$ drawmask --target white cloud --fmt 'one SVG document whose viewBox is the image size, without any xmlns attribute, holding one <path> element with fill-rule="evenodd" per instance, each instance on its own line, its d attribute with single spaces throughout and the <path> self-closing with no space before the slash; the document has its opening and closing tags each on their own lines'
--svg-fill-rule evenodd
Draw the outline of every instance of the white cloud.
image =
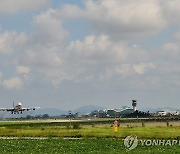
<svg viewBox="0 0 180 154">
<path fill-rule="evenodd" d="M 156 65 L 155 67 L 155 64 L 151 63 L 143 64 L 145 63 L 141 63 L 139 64 L 135 64 L 133 67 L 133 69 L 136 73 L 140 74 L 144 74 L 146 70 L 147 71 L 148 71 L 152 69 L 155 69 Z"/>
<path fill-rule="evenodd" d="M 98 30 L 98 32 L 104 32 L 109 35 L 115 37 L 119 38 L 123 38 L 128 35 L 133 36 L 137 38 L 139 36 L 146 36 L 150 35 L 158 30 L 162 29 L 165 25 L 165 21 L 163 20 L 161 12 L 160 7 L 157 0 L 150 0 L 152 1 L 144 0 L 131 0 L 127 1 L 123 0 L 116 1 L 118 0 L 105 0 L 101 1 L 101 0 L 96 1 L 88 0 L 86 3 L 86 18 L 87 18 L 92 21 L 95 30 Z"/>
<path fill-rule="evenodd" d="M 30 73 L 31 69 L 29 67 L 23 66 L 16 66 L 16 72 L 19 74 L 23 74 L 21 75 L 26 74 Z"/>
<path fill-rule="evenodd" d="M 83 11 L 84 10 L 82 10 L 76 5 L 75 5 L 66 4 L 64 5 L 59 9 L 55 11 L 54 15 L 56 18 L 65 19 L 70 19 L 68 20 L 76 18 L 80 18 L 84 16 Z"/>
<path fill-rule="evenodd" d="M 16 48 L 20 48 L 24 45 L 27 40 L 27 38 L 25 34 L 23 33 L 19 33 L 19 34 L 15 31 L 6 31 L 2 33 L 0 33 L 0 54 L 9 54 L 13 52 L 13 50 L 14 52 Z"/>
<path fill-rule="evenodd" d="M 68 35 L 68 31 L 63 27 L 62 22 L 62 21 L 55 18 L 54 17 L 54 11 L 53 9 L 49 9 L 49 10 L 34 17 L 32 22 L 33 28 L 33 34 L 28 36 L 28 42 L 26 45 L 24 52 L 20 58 L 18 58 L 18 60 L 17 65 L 24 66 L 31 68 L 38 74 L 40 74 L 44 77 L 42 78 L 47 80 L 53 82 L 51 83 L 56 83 L 57 81 L 56 80 L 60 81 L 65 78 L 66 74 L 64 71 L 64 60 L 65 54 L 64 47 L 65 39 L 66 41 Z"/>
<path fill-rule="evenodd" d="M 180 39 L 180 32 L 177 32 L 175 35 L 175 38 L 178 42 Z"/>
<path fill-rule="evenodd" d="M 74 41 L 72 41 L 69 47 L 68 47 L 71 52 L 70 56 L 71 56 L 79 61 L 92 64 L 103 63 L 105 64 L 106 63 L 110 64 L 115 63 L 121 63 L 129 61 L 137 61 L 143 58 L 145 61 L 146 57 L 146 52 L 142 49 L 139 47 L 135 45 L 131 47 L 129 47 L 126 43 L 122 42 L 115 42 L 110 39 L 107 35 L 102 35 L 98 36 L 94 35 L 89 35 L 82 41 L 78 40 Z"/>
<path fill-rule="evenodd" d="M 136 73 L 140 73 L 137 71 L 133 71 L 133 65 L 138 63 L 142 63 L 145 65 L 149 65 L 145 63 L 148 59 L 147 53 L 143 49 L 136 45 L 130 46 L 123 42 L 115 42 L 110 39 L 107 35 L 102 35 L 98 36 L 94 35 L 88 35 L 84 40 L 80 41 L 81 40 L 72 41 L 68 46 L 63 48 L 61 45 L 55 43 L 53 47 L 44 45 L 42 48 L 41 43 L 37 42 L 28 50 L 26 50 L 25 55 L 18 60 L 18 65 L 32 68 L 36 72 L 40 74 L 45 79 L 52 82 L 56 86 L 64 80 L 83 81 L 88 81 L 96 79 L 108 79 L 118 74 L 128 75 L 130 71 Z M 129 64 L 130 68 L 128 72 L 124 66 L 128 66 Z M 146 66 L 143 69 L 143 73 L 148 70 Z M 22 70 L 17 68 L 16 71 L 21 72 Z"/>
<path fill-rule="evenodd" d="M 169 22 L 169 24 L 172 24 L 172 22 L 175 23 L 180 23 L 178 19 L 180 18 L 180 8 L 179 10 L 180 6 L 180 1 L 178 0 L 161 0 L 160 2 L 162 3 L 160 3 L 162 10 L 162 12 L 164 16 Z"/>
<path fill-rule="evenodd" d="M 162 80 L 166 80 L 168 79 L 170 80 L 165 82 L 168 84 L 173 85 L 180 85 L 176 83 L 179 83 L 178 80 L 180 72 L 180 60 L 179 62 L 180 53 L 179 36 L 178 38 L 179 32 L 176 32 L 171 40 L 162 45 L 159 49 L 154 52 L 154 55 L 152 55 L 152 59 L 153 57 L 157 67 L 157 70 L 159 78 L 162 78 Z"/>
<path fill-rule="evenodd" d="M 97 1 L 92 0 L 88 0 L 84 2 L 86 8 L 82 9 L 74 5 L 66 5 L 59 10 L 56 11 L 56 17 L 71 19 L 72 18 L 77 18 L 84 19 L 92 25 L 93 29 L 96 33 L 108 35 L 115 39 L 128 39 L 146 37 L 155 34 L 161 30 L 166 26 L 166 21 L 162 13 L 163 13 L 161 4 L 159 0 L 128 0 L 130 1 L 122 0 L 95 0 Z"/>
<path fill-rule="evenodd" d="M 177 32 L 174 34 L 174 38 L 173 36 L 172 39 L 162 45 L 162 47 L 158 50 L 160 51 L 156 51 L 156 53 L 161 60 L 166 61 L 166 63 L 171 61 L 171 65 L 172 64 L 179 62 L 180 50 L 179 39 L 180 41 L 179 36 L 179 32 Z"/>
<path fill-rule="evenodd" d="M 168 55 L 166 56 L 171 56 L 169 57 L 173 56 L 174 58 L 178 56 L 180 53 L 179 48 L 180 50 L 180 46 L 178 44 L 171 42 L 167 42 L 169 43 L 164 44 L 163 49 L 165 51 L 162 51 Z"/>
<path fill-rule="evenodd" d="M 2 85 L 7 89 L 21 90 L 23 88 L 24 84 L 24 83 L 21 78 L 17 77 L 12 77 L 12 78 L 2 81 Z"/>
<path fill-rule="evenodd" d="M 20 60 L 19 58 L 18 64 L 28 66 L 33 69 L 36 73 L 41 75 L 43 79 L 47 79 L 48 81 L 61 80 L 59 79 L 63 80 L 65 75 L 64 70 L 67 67 L 63 65 L 64 61 L 62 57 L 58 52 L 55 48 L 55 50 L 51 48 L 46 48 L 38 49 L 38 52 L 34 51 L 36 48 L 33 50 L 28 50 L 24 56 Z"/>
<path fill-rule="evenodd" d="M 153 35 L 157 34 L 165 28 L 173 23 L 179 23 L 180 12 L 179 10 L 180 4 L 180 0 L 175 0 L 171 1 L 169 0 L 131 0 L 125 1 L 127 0 L 99 0 L 93 1 L 95 0 L 88 0 L 84 2 L 86 8 L 80 8 L 75 5 L 65 5 L 58 10 L 55 11 L 54 16 L 61 19 L 68 19 L 68 20 L 77 18 L 82 19 L 86 21 L 91 24 L 94 31 L 99 34 L 105 34 L 109 36 L 114 39 L 128 40 L 133 39 L 139 39 L 146 38 Z"/>
<path fill-rule="evenodd" d="M 89 35 L 84 40 L 80 41 L 81 40 L 72 41 L 68 48 L 69 55 L 67 61 L 69 62 L 69 66 L 71 71 L 67 73 L 72 73 L 75 75 L 73 79 L 74 81 L 81 79 L 81 81 L 88 79 L 95 80 L 104 80 L 110 79 L 117 75 L 125 76 L 135 74 L 145 74 L 150 70 L 155 68 L 153 63 L 148 61 L 148 55 L 146 51 L 136 45 L 129 46 L 129 45 L 123 42 L 115 42 L 110 39 L 107 35 L 102 35 L 98 36 L 94 35 Z"/>
<path fill-rule="evenodd" d="M 74 41 L 72 41 L 69 47 L 70 52 L 71 50 L 71 55 L 74 57 L 76 57 L 76 59 L 82 62 L 83 61 L 86 63 L 96 64 L 103 61 L 106 62 L 111 62 L 122 61 L 126 59 L 127 57 L 127 51 L 125 51 L 124 47 L 121 42 L 121 44 L 117 43 L 118 44 L 113 44 L 109 38 L 108 36 L 104 35 L 99 36 L 91 35 L 89 36 L 88 36 L 82 41 L 78 40 Z"/>
<path fill-rule="evenodd" d="M 3 78 L 3 74 L 0 70 L 0 83 L 1 85 L 2 76 Z"/>
<path fill-rule="evenodd" d="M 15 13 L 19 11 L 26 11 L 33 10 L 41 8 L 48 5 L 46 4 L 49 4 L 50 0 L 12 0 L 14 1 L 10 0 L 0 0 L 0 14 L 5 13 Z"/>
<path fill-rule="evenodd" d="M 62 21 L 59 19 L 54 18 L 54 16 L 55 10 L 51 9 L 49 9 L 49 10 L 41 14 L 36 16 L 32 22 L 34 30 L 34 35 L 33 33 L 32 40 L 33 44 L 43 46 L 49 46 L 62 45 L 67 37 L 68 35 L 68 31 L 65 29 L 64 28 L 62 24 Z"/>
<path fill-rule="evenodd" d="M 116 76 L 130 76 L 135 74 L 144 75 L 150 71 L 158 69 L 159 63 L 154 59 L 160 59 L 157 54 L 165 56 L 173 49 L 171 54 L 178 55 L 179 44 L 172 42 L 166 43 L 161 51 L 156 52 L 156 56 L 143 49 L 140 45 L 129 43 L 129 39 L 135 36 L 137 38 L 144 36 L 146 38 L 155 33 L 161 30 L 167 25 L 168 19 L 164 17 L 163 10 L 160 1 L 152 0 L 153 1 L 141 0 L 138 1 L 134 0 L 127 1 L 123 0 L 111 0 L 113 1 L 105 0 L 103 1 L 99 0 L 95 1 L 89 0 L 85 2 L 85 8 L 80 8 L 74 5 L 66 5 L 57 10 L 53 9 L 49 9 L 33 18 L 32 25 L 33 31 L 31 35 L 26 35 L 22 33 L 12 32 L 5 32 L 0 35 L 0 39 L 2 43 L 0 47 L 0 53 L 10 53 L 15 50 L 24 49 L 21 56 L 18 57 L 16 71 L 17 75 L 27 74 L 31 71 L 38 74 L 47 81 L 51 81 L 56 86 L 64 80 L 83 81 L 87 81 L 99 79 L 110 79 Z M 93 25 L 93 34 L 88 35 L 82 40 L 78 40 L 71 41 L 68 45 L 67 41 L 69 32 L 64 28 L 63 23 L 67 20 L 73 20 L 77 18 L 84 20 Z"/>
</svg>

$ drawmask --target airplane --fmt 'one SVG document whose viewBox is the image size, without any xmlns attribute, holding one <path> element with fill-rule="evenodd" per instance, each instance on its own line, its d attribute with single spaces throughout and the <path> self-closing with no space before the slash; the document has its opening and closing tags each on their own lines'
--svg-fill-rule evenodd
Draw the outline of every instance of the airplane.
<svg viewBox="0 0 180 154">
<path fill-rule="evenodd" d="M 22 114 L 24 110 L 25 111 L 32 111 L 38 109 L 36 108 L 41 108 L 39 107 L 25 108 L 22 107 L 22 103 L 20 101 L 15 107 L 14 105 L 14 101 L 13 103 L 13 108 L 0 108 L 0 111 L 4 111 L 11 112 L 11 114 L 17 114 L 15 113 L 20 114 L 18 113 Z"/>
</svg>

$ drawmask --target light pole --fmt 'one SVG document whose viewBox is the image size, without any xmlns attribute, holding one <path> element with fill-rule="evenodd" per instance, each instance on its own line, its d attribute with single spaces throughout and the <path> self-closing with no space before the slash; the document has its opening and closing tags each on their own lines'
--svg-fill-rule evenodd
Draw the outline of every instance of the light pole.
<svg viewBox="0 0 180 154">
<path fill-rule="evenodd" d="M 70 129 L 71 127 L 71 118 L 72 112 L 73 111 L 69 110 L 69 115 L 70 125 Z"/>
</svg>

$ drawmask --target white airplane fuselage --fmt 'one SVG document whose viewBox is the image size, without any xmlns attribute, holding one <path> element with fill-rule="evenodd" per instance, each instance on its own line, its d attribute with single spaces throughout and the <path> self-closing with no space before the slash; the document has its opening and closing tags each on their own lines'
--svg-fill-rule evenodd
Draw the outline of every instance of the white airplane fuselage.
<svg viewBox="0 0 180 154">
<path fill-rule="evenodd" d="M 21 103 L 17 103 L 19 104 L 14 107 L 14 111 L 18 111 L 22 110 L 22 104 Z"/>
<path fill-rule="evenodd" d="M 17 114 L 21 113 L 22 115 L 22 105 L 23 104 L 19 103 L 15 106 L 14 107 L 14 108 L 11 112 L 11 114 L 16 114 L 17 112 Z"/>
</svg>

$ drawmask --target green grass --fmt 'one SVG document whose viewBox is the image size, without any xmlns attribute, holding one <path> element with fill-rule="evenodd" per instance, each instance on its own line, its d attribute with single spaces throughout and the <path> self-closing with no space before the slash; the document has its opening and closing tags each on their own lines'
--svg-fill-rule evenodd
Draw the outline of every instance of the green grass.
<svg viewBox="0 0 180 154">
<path fill-rule="evenodd" d="M 113 129 L 110 125 L 100 124 L 96 124 L 95 127 L 89 124 L 87 125 L 82 125 L 81 123 L 80 129 L 69 129 L 66 127 L 70 124 L 66 122 L 64 126 L 62 123 L 57 123 L 25 122 L 2 122 L 0 125 L 0 136 L 11 137 L 19 137 L 19 139 L 0 139 L 0 154 L 23 153 L 27 154 L 32 153 L 44 153 L 53 153 L 51 154 L 60 153 L 122 153 L 135 153 L 141 154 L 148 153 L 146 154 L 155 153 L 173 153 L 180 153 L 179 145 L 171 146 L 139 146 L 135 149 L 131 151 L 127 151 L 124 146 L 122 139 L 130 135 L 137 135 L 138 139 L 172 139 L 170 140 L 176 139 L 180 140 L 180 127 L 178 126 L 166 127 L 168 126 L 159 126 L 131 127 L 133 126 L 125 127 L 120 127 L 117 133 L 114 133 Z M 22 137 L 46 137 L 50 139 L 26 139 L 20 138 Z M 81 139 L 61 139 L 64 137 L 70 137 L 83 138 Z M 52 138 L 56 136 L 58 138 Z"/>
<path fill-rule="evenodd" d="M 68 129 L 69 123 L 66 122 L 64 126 L 63 124 L 58 122 L 56 125 L 56 123 L 44 122 L 0 122 L 0 136 L 23 137 L 73 137 L 94 138 L 124 138 L 127 136 L 132 135 L 136 135 L 140 138 L 153 138 L 151 139 L 160 138 L 165 138 L 163 139 L 172 138 L 180 138 L 180 126 L 174 126 L 170 127 L 164 126 L 144 126 L 146 127 L 138 126 L 131 127 L 133 126 L 125 127 L 120 127 L 117 133 L 114 133 L 113 128 L 106 124 L 87 125 L 80 125 L 80 129 Z"/>
<path fill-rule="evenodd" d="M 51 154 L 68 153 L 66 154 L 73 153 L 82 154 L 86 153 L 87 154 L 94 153 L 98 154 L 99 153 L 115 154 L 124 153 L 130 154 L 131 153 L 138 154 L 136 153 L 141 154 L 147 153 L 145 154 L 150 154 L 155 153 L 153 154 L 165 153 L 169 154 L 170 153 L 180 153 L 180 149 L 178 145 L 170 147 L 168 146 L 139 146 L 135 149 L 130 151 L 127 151 L 124 146 L 123 141 L 118 139 L 65 139 L 43 139 L 39 140 L 23 139 L 13 139 L 15 140 L 7 139 L 0 139 L 0 153 L 3 154 L 16 154 L 21 153 L 28 154 L 32 153 L 33 154 L 39 153 L 39 154 L 43 153 L 44 154 Z"/>
<path fill-rule="evenodd" d="M 31 137 L 76 137 L 91 138 L 95 137 L 100 138 L 125 138 L 126 136 L 135 134 L 136 135 L 140 138 L 166 138 L 164 139 L 171 138 L 180 138 L 180 127 L 132 127 L 126 128 L 128 127 L 119 128 L 118 132 L 114 134 L 113 127 L 92 127 L 90 126 L 82 127 L 79 129 L 68 129 L 67 127 L 57 126 L 36 127 L 29 127 L 24 126 L 20 127 L 11 127 L 5 126 L 7 127 L 0 127 L 0 136 L 9 136 L 26 137 L 24 136 Z"/>
</svg>

